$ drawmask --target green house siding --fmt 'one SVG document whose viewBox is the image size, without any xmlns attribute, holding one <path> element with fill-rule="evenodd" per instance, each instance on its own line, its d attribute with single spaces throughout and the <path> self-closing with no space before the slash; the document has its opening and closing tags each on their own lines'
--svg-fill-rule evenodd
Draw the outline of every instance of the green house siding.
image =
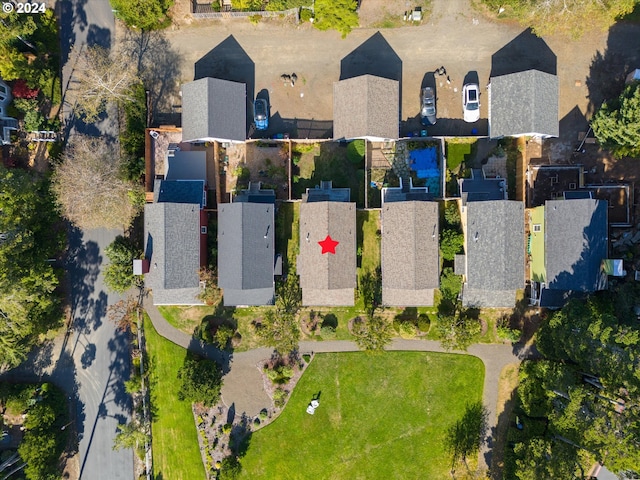
<svg viewBox="0 0 640 480">
<path fill-rule="evenodd" d="M 545 257 L 545 206 L 539 206 L 529 211 L 529 236 L 527 240 L 527 253 L 530 257 L 530 280 L 537 282 L 546 282 Z"/>
</svg>

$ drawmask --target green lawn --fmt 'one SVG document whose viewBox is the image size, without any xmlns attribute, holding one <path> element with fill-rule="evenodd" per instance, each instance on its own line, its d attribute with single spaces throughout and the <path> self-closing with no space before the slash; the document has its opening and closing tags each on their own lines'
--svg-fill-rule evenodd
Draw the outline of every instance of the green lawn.
<svg viewBox="0 0 640 480">
<path fill-rule="evenodd" d="M 302 153 L 298 164 L 294 169 L 294 175 L 298 177 L 298 181 L 293 183 L 293 194 L 295 199 L 300 199 L 306 188 L 315 188 L 324 180 L 332 180 L 335 188 L 351 188 L 351 201 L 356 202 L 359 208 L 364 207 L 364 161 L 359 165 L 352 164 L 347 157 L 347 148 L 335 142 L 323 142 L 316 145 L 312 151 Z"/>
<path fill-rule="evenodd" d="M 295 271 L 296 260 L 299 250 L 299 212 L 300 204 L 297 202 L 284 202 L 279 205 L 275 221 L 276 223 L 276 252 L 281 254 L 289 266 L 294 267 Z"/>
<path fill-rule="evenodd" d="M 380 211 L 369 210 L 367 211 L 357 211 L 357 246 L 362 248 L 362 253 L 361 272 L 374 271 L 379 268 L 381 263 L 380 254 L 380 237 L 377 233 L 380 229 Z"/>
<path fill-rule="evenodd" d="M 452 171 L 455 171 L 461 163 L 471 158 L 476 148 L 475 139 L 458 139 L 455 141 L 447 141 L 446 145 L 447 153 L 447 168 Z"/>
<path fill-rule="evenodd" d="M 335 354 L 317 354 L 295 389 L 284 412 L 274 423 L 253 434 L 246 456 L 240 460 L 244 468 L 241 478 L 316 479 L 374 479 L 407 478 L 443 479 L 449 477 L 449 460 L 443 442 L 446 429 L 462 416 L 466 403 L 481 401 L 484 372 L 483 362 L 472 356 L 415 352 L 388 352 L 376 356 L 355 352 Z M 320 405 L 313 416 L 305 412 L 306 406 L 317 392 L 321 392 Z"/>
<path fill-rule="evenodd" d="M 154 471 L 156 479 L 187 480 L 205 479 L 205 473 L 199 449 L 197 434 L 190 403 L 178 400 L 177 395 L 177 373 L 182 364 L 186 354 L 186 350 L 164 339 L 157 334 L 146 313 L 144 324 L 148 353 L 152 367 L 151 374 L 151 395 L 154 418 L 152 425 Z"/>
</svg>

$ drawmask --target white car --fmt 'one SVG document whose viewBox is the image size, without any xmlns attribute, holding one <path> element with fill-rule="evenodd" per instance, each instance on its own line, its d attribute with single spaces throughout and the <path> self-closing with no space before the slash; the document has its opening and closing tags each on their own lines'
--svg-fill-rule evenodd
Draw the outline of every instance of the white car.
<svg viewBox="0 0 640 480">
<path fill-rule="evenodd" d="M 473 123 L 479 120 L 480 115 L 479 88 L 477 84 L 465 84 L 462 91 L 463 99 L 463 117 L 465 122 Z"/>
</svg>

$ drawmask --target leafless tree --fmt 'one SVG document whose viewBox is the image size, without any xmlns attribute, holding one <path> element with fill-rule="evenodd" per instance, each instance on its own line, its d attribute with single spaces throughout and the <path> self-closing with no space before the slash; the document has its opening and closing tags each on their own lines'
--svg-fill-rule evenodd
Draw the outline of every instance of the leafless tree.
<svg viewBox="0 0 640 480">
<path fill-rule="evenodd" d="M 76 113 L 89 123 L 95 121 L 111 101 L 130 100 L 130 87 L 138 81 L 136 70 L 136 63 L 122 51 L 111 51 L 98 46 L 85 48 L 80 54 L 77 75 L 78 83 L 76 88 L 75 109 Z"/>
<path fill-rule="evenodd" d="M 52 181 L 52 188 L 60 204 L 63 215 L 79 228 L 86 229 L 103 227 L 126 229 L 143 204 L 140 187 L 122 179 L 120 175 L 121 162 L 115 145 L 103 138 L 74 135 L 65 151 L 62 162 L 55 170 Z"/>
</svg>

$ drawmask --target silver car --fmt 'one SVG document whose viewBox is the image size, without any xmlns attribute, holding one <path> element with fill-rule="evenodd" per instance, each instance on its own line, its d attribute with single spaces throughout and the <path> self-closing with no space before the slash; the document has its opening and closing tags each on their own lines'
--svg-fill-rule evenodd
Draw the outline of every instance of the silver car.
<svg viewBox="0 0 640 480">
<path fill-rule="evenodd" d="M 433 87 L 427 87 L 422 89 L 422 94 L 421 121 L 422 125 L 435 125 L 437 120 L 436 115 L 436 100 Z"/>
</svg>

